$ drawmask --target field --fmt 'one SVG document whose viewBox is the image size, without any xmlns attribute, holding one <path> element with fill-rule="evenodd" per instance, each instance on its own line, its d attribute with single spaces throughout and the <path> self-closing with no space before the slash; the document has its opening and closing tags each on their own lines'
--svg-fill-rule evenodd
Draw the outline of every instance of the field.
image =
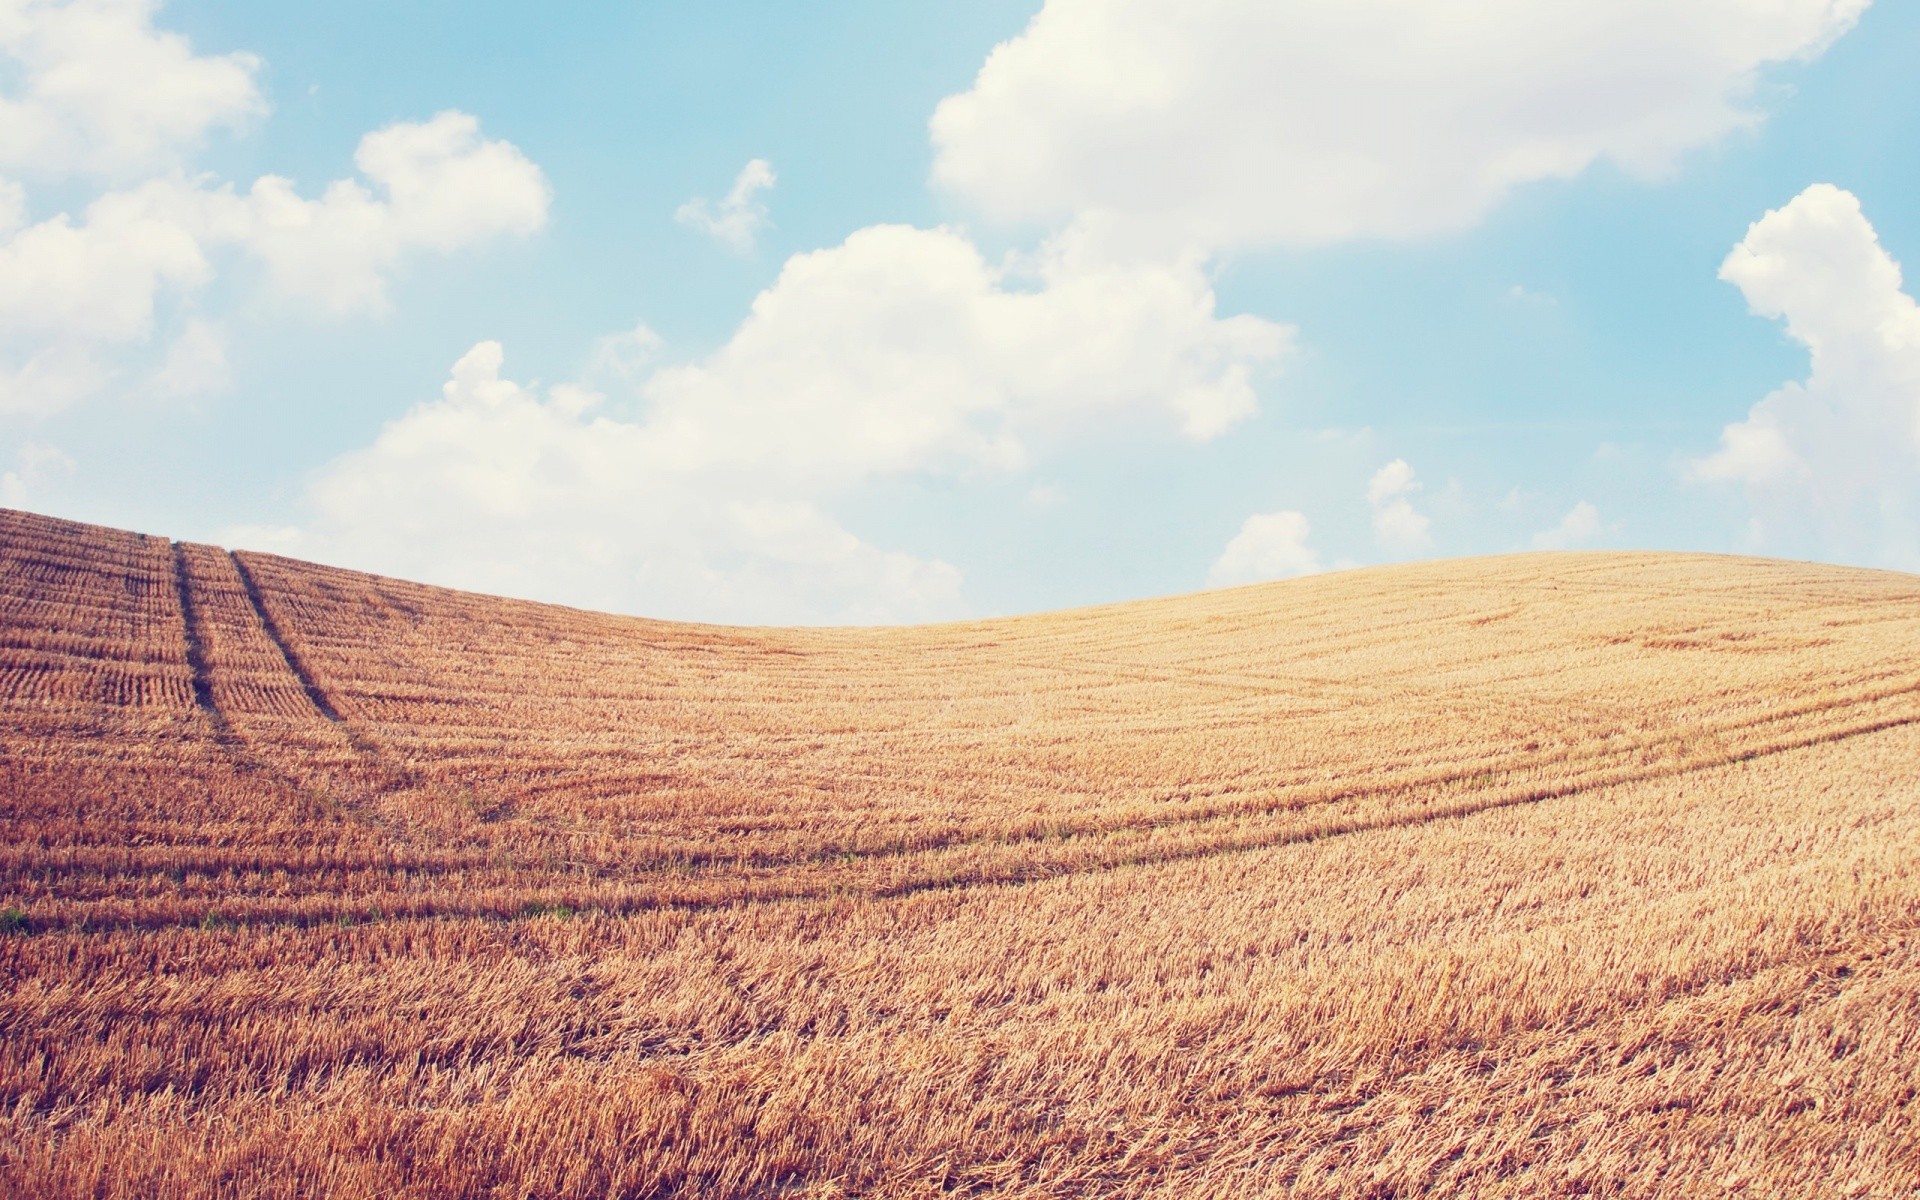
<svg viewBox="0 0 1920 1200">
<path fill-rule="evenodd" d="M 496 599 L 0 510 L 0 1195 L 60 1197 L 1255 1196 L 1912 1196 L 1920 1182 L 1920 577 L 1702 554 L 1558 554 L 1419 564 L 1055 614 L 922 628 L 781 630 L 670 624 Z"/>
</svg>

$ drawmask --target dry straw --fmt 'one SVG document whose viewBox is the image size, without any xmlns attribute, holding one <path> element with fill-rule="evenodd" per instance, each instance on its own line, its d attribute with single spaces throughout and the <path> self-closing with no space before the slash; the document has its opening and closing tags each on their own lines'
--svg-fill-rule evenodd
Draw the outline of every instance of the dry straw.
<svg viewBox="0 0 1920 1200">
<path fill-rule="evenodd" d="M 1906 1195 L 1920 1187 L 1920 579 L 1891 574 L 1701 555 L 1550 555 L 1411 566 L 1047 616 L 915 629 L 751 630 L 666 624 L 488 598 L 0 511 L 0 1194 L 55 1197 L 1251 1196 Z"/>
</svg>

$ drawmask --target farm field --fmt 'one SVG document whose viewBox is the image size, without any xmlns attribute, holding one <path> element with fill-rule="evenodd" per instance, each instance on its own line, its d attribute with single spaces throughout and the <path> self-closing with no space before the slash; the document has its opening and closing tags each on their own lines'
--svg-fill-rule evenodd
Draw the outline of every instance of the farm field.
<svg viewBox="0 0 1920 1200">
<path fill-rule="evenodd" d="M 1920 1173 L 1920 577 L 1708 554 L 1553 553 L 1389 567 L 1069 612 L 916 628 L 752 629 L 668 623 L 517 602 L 0 510 L 0 1195 L 56 1197 L 1275 1196 L 1912 1196 Z"/>
</svg>

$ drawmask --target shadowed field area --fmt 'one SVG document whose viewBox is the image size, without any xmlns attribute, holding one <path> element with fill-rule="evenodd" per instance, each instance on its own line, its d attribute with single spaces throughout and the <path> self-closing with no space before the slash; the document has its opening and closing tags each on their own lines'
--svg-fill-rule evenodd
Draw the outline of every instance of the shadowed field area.
<svg viewBox="0 0 1920 1200">
<path fill-rule="evenodd" d="M 769 630 L 663 623 L 505 600 L 0 511 L 0 1194 L 60 1197 L 1220 1196 L 1909 1196 L 1920 1181 L 1920 577 L 1701 554 L 1557 554 L 1420 564 L 1039 616 L 920 628 Z"/>
</svg>

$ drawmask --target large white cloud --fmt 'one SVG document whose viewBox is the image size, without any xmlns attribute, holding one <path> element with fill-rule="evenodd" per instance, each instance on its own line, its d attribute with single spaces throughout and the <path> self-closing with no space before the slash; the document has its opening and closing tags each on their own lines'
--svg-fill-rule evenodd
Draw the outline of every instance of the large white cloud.
<svg viewBox="0 0 1920 1200">
<path fill-rule="evenodd" d="M 108 193 L 91 203 L 78 223 L 63 213 L 16 231 L 0 243 L 0 322 L 14 338 L 25 335 L 61 341 L 137 341 L 151 332 L 156 299 L 164 290 L 187 290 L 205 283 L 212 274 L 197 223 L 154 204 L 155 189 Z"/>
<path fill-rule="evenodd" d="M 969 91 L 944 100 L 932 118 L 936 181 L 1002 219 L 1101 220 L 1148 244 L 1221 248 L 1419 235 L 1465 228 L 1519 183 L 1574 176 L 1602 160 L 1641 176 L 1666 172 L 1680 154 L 1759 120 L 1753 85 L 1764 66 L 1817 53 L 1854 22 L 1869 0 L 1479 0 L 1458 5 L 1412 0 L 1049 0 L 1023 33 L 993 50 Z"/>
<path fill-rule="evenodd" d="M 145 197 L 138 193 L 110 193 L 91 204 L 77 223 L 64 214 L 23 228 L 0 229 L 0 413 L 41 417 L 85 400 L 107 385 L 120 369 L 118 349 L 145 343 L 154 331 L 156 303 L 163 294 L 192 292 L 208 281 L 213 270 L 196 232 L 150 210 Z"/>
<path fill-rule="evenodd" d="M 184 37 L 152 28 L 155 0 L 0 0 L 0 170 L 46 176 L 80 173 L 112 175 L 169 165 L 216 127 L 241 124 L 265 110 L 254 81 L 260 62 L 249 54 L 197 55 Z"/>
<path fill-rule="evenodd" d="M 1689 475 L 1698 480 L 1742 483 L 1753 503 L 1761 546 L 1912 567 L 1920 565 L 1920 307 L 1903 289 L 1900 267 L 1883 248 L 1854 195 L 1829 184 L 1816 184 L 1754 224 L 1720 269 L 1721 278 L 1739 287 L 1755 315 L 1784 321 L 1789 337 L 1807 348 L 1811 367 L 1805 380 L 1787 383 L 1757 403 L 1745 419 L 1725 427 L 1719 450 L 1690 464 Z"/>
<path fill-rule="evenodd" d="M 26 225 L 26 198 L 19 188 L 0 188 L 0 410 L 42 414 L 76 403 L 127 370 L 127 350 L 147 345 L 156 331 L 156 310 L 168 297 L 189 298 L 215 277 L 220 258 L 245 257 L 261 264 L 273 293 L 333 313 L 384 310 L 390 278 L 410 252 L 450 252 L 496 236 L 531 233 L 545 221 L 551 191 L 541 171 L 510 143 L 482 138 L 475 117 L 446 111 L 425 122 L 399 122 L 363 137 L 354 160 L 365 178 L 334 181 L 316 200 L 300 197 L 287 179 L 263 176 L 246 193 L 173 174 L 99 196 L 77 220 L 64 213 Z M 213 367 L 212 324 L 187 317 L 182 336 L 157 367 L 156 388 L 169 393 L 225 376 Z"/>
<path fill-rule="evenodd" d="M 1293 335 L 1288 327 L 1247 315 L 1219 317 L 1210 281 L 1196 261 L 1124 265 L 1086 260 L 1064 245 L 1051 244 L 1030 262 L 994 266 L 958 231 L 879 225 L 858 231 L 841 246 L 792 257 L 727 345 L 702 363 L 659 371 L 646 385 L 659 435 L 685 469 L 772 473 L 805 486 L 853 482 L 870 475 L 968 466 L 1009 467 L 1024 461 L 1028 438 L 1116 412 L 1164 412 L 1189 438 L 1211 438 L 1255 410 L 1254 373 L 1283 359 Z"/>
<path fill-rule="evenodd" d="M 1210 285 L 1195 265 L 1110 267 L 1050 249 L 1025 267 L 992 267 L 955 231 L 883 227 L 858 231 L 841 246 L 793 258 L 728 343 L 701 361 L 640 371 L 629 350 L 658 353 L 657 339 L 641 329 L 603 345 L 610 374 L 633 388 L 645 411 L 633 420 L 606 415 L 596 394 L 575 386 L 538 394 L 500 376 L 501 347 L 484 342 L 458 363 L 443 397 L 391 423 L 373 444 L 327 465 L 310 486 L 303 523 L 289 530 L 235 532 L 253 545 L 445 583 L 657 615 L 752 621 L 889 621 L 960 615 L 959 574 L 950 565 L 866 544 L 829 515 L 834 497 L 884 474 L 1007 471 L 1043 452 L 1053 439 L 1129 413 L 1195 437 L 1212 435 L 1252 407 L 1249 375 L 1285 353 L 1288 330 L 1250 317 L 1217 318 Z"/>
<path fill-rule="evenodd" d="M 208 240 L 238 244 L 265 264 L 275 287 L 286 295 L 310 300 L 333 312 L 385 309 L 387 279 L 402 256 L 411 251 L 451 252 L 496 236 L 530 234 L 545 224 L 551 193 L 542 171 L 510 143 L 481 138 L 476 117 L 450 110 L 423 122 L 400 122 L 365 135 L 354 160 L 371 187 L 354 178 L 335 181 L 316 199 L 302 198 L 286 178 L 263 176 L 242 196 L 225 189 L 180 198 L 183 222 L 196 223 Z"/>
<path fill-rule="evenodd" d="M 442 396 L 388 425 L 371 445 L 328 464 L 311 483 L 306 522 L 288 529 L 241 528 L 226 535 L 241 544 L 474 589 L 653 615 L 746 622 L 923 620 L 959 615 L 959 573 L 944 563 L 875 548 L 847 532 L 810 499 L 774 488 L 720 487 L 679 465 L 648 426 L 603 415 L 599 395 L 576 387 L 559 386 L 542 395 L 501 376 L 502 348 L 488 341 L 457 362 Z"/>
<path fill-rule="evenodd" d="M 85 400 L 118 380 L 164 395 L 190 394 L 219 386 L 226 374 L 215 322 L 191 311 L 192 298 L 236 255 L 260 263 L 273 291 L 332 312 L 381 310 L 394 269 L 413 250 L 449 252 L 498 234 L 527 233 L 544 223 L 550 191 L 540 171 L 509 143 L 483 139 L 473 116 L 448 111 L 423 122 L 400 122 L 366 135 L 354 159 L 361 177 L 336 181 L 313 200 L 300 196 L 288 180 L 267 175 L 243 193 L 189 172 L 188 162 L 212 129 L 242 125 L 266 110 L 255 80 L 261 63 L 251 54 L 203 55 L 179 34 L 154 28 L 154 0 L 0 0 L 0 413 L 41 417 Z M 35 215 L 27 187 L 77 176 L 103 176 L 109 188 L 75 211 Z M 171 337 L 170 348 L 150 354 L 157 332 Z M 169 319 L 160 314 L 170 298 L 180 302 Z"/>
</svg>

